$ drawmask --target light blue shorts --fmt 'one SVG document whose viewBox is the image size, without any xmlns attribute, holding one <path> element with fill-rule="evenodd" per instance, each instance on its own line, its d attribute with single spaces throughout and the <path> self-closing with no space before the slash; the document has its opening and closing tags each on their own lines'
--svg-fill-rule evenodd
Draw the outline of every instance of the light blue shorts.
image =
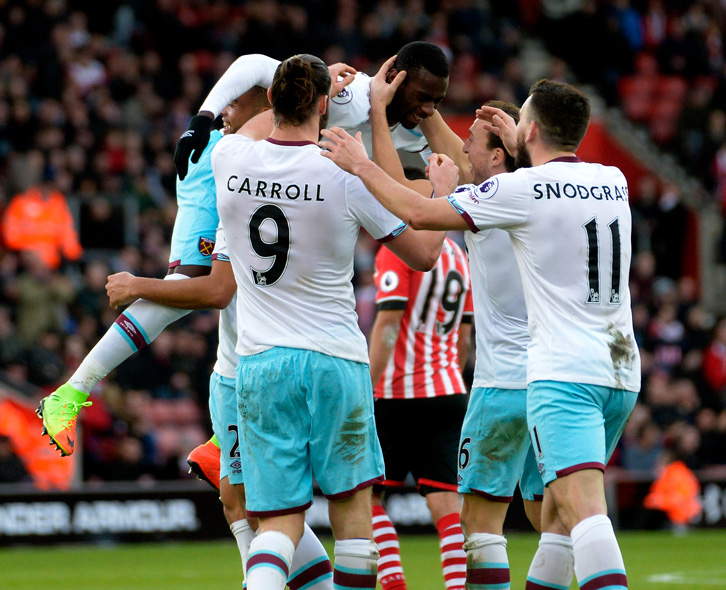
<svg viewBox="0 0 726 590">
<path fill-rule="evenodd" d="M 368 365 L 339 358 L 308 350 L 277 347 L 255 355 L 240 357 L 237 369 L 237 390 L 241 429 L 240 448 L 245 474 L 247 513 L 251 516 L 273 516 L 303 511 L 311 505 L 313 476 L 317 481 L 324 495 L 333 500 L 344 498 L 383 480 L 384 464 L 375 426 L 372 389 Z"/>
<path fill-rule="evenodd" d="M 474 493 L 492 501 L 511 502 L 518 480 L 523 498 L 529 500 L 542 499 L 543 486 L 531 448 L 527 427 L 526 409 L 527 389 L 475 388 L 471 392 L 467 412 L 462 428 L 459 458 L 458 489 L 459 493 Z"/>
<path fill-rule="evenodd" d="M 630 391 L 595 385 L 552 381 L 537 381 L 529 384 L 527 400 L 528 425 L 539 471 L 545 485 L 559 477 L 584 469 L 604 469 L 614 450 L 637 400 L 638 394 Z"/>
<path fill-rule="evenodd" d="M 235 380 L 225 377 L 213 372 L 210 378 L 210 388 L 209 407 L 213 430 L 219 442 L 221 454 L 220 465 L 220 478 L 229 477 L 231 482 L 237 484 L 244 483 L 242 477 L 242 468 L 239 449 L 239 430 Z"/>
</svg>

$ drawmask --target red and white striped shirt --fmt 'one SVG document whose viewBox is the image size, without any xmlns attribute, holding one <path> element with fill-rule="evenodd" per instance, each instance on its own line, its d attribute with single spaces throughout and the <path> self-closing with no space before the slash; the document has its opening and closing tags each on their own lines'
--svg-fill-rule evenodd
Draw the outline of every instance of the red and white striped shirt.
<svg viewBox="0 0 726 590">
<path fill-rule="evenodd" d="M 387 248 L 381 248 L 377 253 L 375 282 L 377 287 L 376 303 L 379 310 L 404 309 L 398 336 L 391 357 L 379 382 L 374 389 L 375 397 L 389 399 L 436 397 L 466 392 L 457 358 L 459 327 L 462 320 L 470 322 L 473 314 L 469 269 L 465 254 L 455 242 L 447 238 L 436 266 L 429 272 L 414 271 Z"/>
</svg>

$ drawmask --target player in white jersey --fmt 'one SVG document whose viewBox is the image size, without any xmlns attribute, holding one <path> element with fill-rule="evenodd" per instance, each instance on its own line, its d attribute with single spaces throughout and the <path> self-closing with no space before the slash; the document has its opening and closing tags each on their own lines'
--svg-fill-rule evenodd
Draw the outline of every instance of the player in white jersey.
<svg viewBox="0 0 726 590">
<path fill-rule="evenodd" d="M 210 381 L 210 413 L 216 445 L 211 441 L 201 448 L 211 447 L 210 455 L 216 463 L 217 480 L 210 479 L 210 483 L 219 491 L 225 517 L 237 542 L 244 567 L 257 523 L 255 519 L 248 522 L 244 506 L 244 486 L 230 484 L 230 476 L 234 475 L 236 483 L 242 482 L 243 472 L 239 451 L 239 431 L 241 427 L 238 416 L 235 387 L 235 374 L 237 359 L 235 350 L 237 335 L 235 304 L 236 284 L 227 253 L 224 231 L 217 229 L 210 274 L 178 282 L 138 277 L 126 272 L 118 273 L 109 277 L 106 289 L 113 307 L 126 305 L 140 298 L 151 303 L 179 309 L 220 309 L 217 359 Z M 332 567 L 323 546 L 309 527 L 305 524 L 305 532 L 296 549 L 287 583 L 291 590 L 330 590 L 332 586 Z M 250 113 L 235 101 L 223 110 L 224 133 L 235 133 L 241 126 L 246 133 L 256 138 L 266 137 L 271 127 L 271 119 L 264 114 L 248 122 Z"/>
<path fill-rule="evenodd" d="M 525 293 L 531 341 L 528 351 L 528 424 L 540 472 L 545 486 L 543 525 L 559 517 L 572 538 L 576 577 L 581 587 L 627 589 L 625 567 L 606 508 L 603 472 L 635 403 L 640 386 L 640 359 L 633 333 L 628 284 L 631 224 L 627 183 L 620 169 L 582 162 L 574 155 L 590 123 L 588 98 L 570 85 L 544 80 L 533 85 L 517 126 L 503 111 L 484 107 L 478 112 L 486 122 L 486 129 L 500 135 L 506 147 L 522 163 L 529 159 L 534 167 L 495 176 L 480 185 L 450 186 L 449 204 L 426 199 L 397 183 L 366 158 L 360 144 L 340 129 L 323 130 L 325 155 L 362 178 L 381 203 L 417 229 L 470 229 L 475 232 L 495 227 L 505 228 L 510 234 Z M 453 162 L 445 162 L 429 175 L 438 192 L 444 192 L 445 182 L 438 176 Z"/>
<path fill-rule="evenodd" d="M 313 475 L 329 500 L 330 520 L 336 538 L 334 585 L 374 589 L 378 554 L 372 539 L 370 486 L 383 478 L 382 459 L 373 421 L 372 394 L 365 338 L 357 326 L 351 281 L 355 243 L 361 226 L 414 267 L 429 270 L 440 253 L 443 233 L 415 234 L 378 204 L 359 181 L 321 157 L 316 141 L 327 109 L 330 74 L 320 59 L 303 54 L 281 62 L 269 91 L 276 126 L 268 140 L 255 143 L 239 135 L 224 137 L 213 151 L 212 162 L 218 193 L 218 207 L 238 288 L 237 388 L 243 428 L 239 447 L 245 471 L 247 513 L 260 518 L 260 533 L 252 542 L 247 568 L 249 590 L 284 587 L 292 553 L 301 535 L 305 509 L 311 504 Z"/>
<path fill-rule="evenodd" d="M 405 70 L 409 73 L 407 80 L 399 89 L 387 110 L 388 125 L 396 148 L 409 152 L 420 153 L 425 162 L 431 153 L 417 123 L 432 115 L 445 95 L 448 87 L 449 68 L 445 53 L 435 44 L 417 41 L 405 45 L 398 53 L 396 61 L 387 73 L 388 82 L 393 80 L 398 72 Z M 190 156 L 192 164 L 196 162 L 207 144 L 212 121 L 229 101 L 255 85 L 267 88 L 271 83 L 278 61 L 260 54 L 253 54 L 239 57 L 222 76 L 203 103 L 198 114 L 192 118 L 189 128 L 182 136 L 177 145 L 174 158 L 179 177 L 183 179 L 186 173 Z M 331 100 L 329 115 L 329 124 L 339 126 L 353 133 L 361 131 L 370 155 L 369 91 L 372 78 L 342 64 L 337 64 L 330 69 L 342 76 L 355 76 L 354 80 Z"/>
<path fill-rule="evenodd" d="M 466 531 L 467 575 L 470 584 L 493 585 L 506 590 L 510 579 L 503 526 L 508 507 L 518 481 L 528 516 L 537 530 L 541 532 L 542 483 L 531 448 L 526 421 L 526 350 L 529 340 L 524 294 L 518 273 L 511 273 L 516 261 L 508 233 L 500 229 L 489 229 L 476 233 L 465 232 L 475 303 L 477 356 L 471 394 L 462 431 L 459 452 L 459 491 L 464 495 L 460 521 Z M 479 184 L 493 175 L 515 170 L 514 158 L 507 153 L 500 138 L 484 129 L 482 120 L 475 120 L 465 143 L 449 129 L 440 115 L 436 114 L 421 124 L 427 139 L 435 151 L 449 155 L 459 166 L 461 183 L 472 182 Z M 528 577 L 528 583 L 569 588 L 572 576 L 572 553 L 570 539 L 557 521 L 544 531 Z M 372 85 L 371 98 L 375 162 L 394 178 L 403 177 L 380 113 L 399 80 L 383 85 L 379 72 Z M 488 105 L 504 109 L 506 113 L 518 120 L 520 109 L 507 103 L 491 101 Z M 430 183 L 402 181 L 424 195 L 431 193 Z"/>
</svg>

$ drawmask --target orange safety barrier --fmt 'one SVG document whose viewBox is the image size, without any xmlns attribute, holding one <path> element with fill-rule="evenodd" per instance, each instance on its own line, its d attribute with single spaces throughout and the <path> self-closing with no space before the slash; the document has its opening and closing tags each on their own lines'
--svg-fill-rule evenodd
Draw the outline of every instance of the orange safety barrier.
<svg viewBox="0 0 726 590">
<path fill-rule="evenodd" d="M 10 438 L 14 451 L 20 458 L 31 475 L 35 486 L 44 490 L 55 489 L 65 490 L 70 489 L 76 460 L 76 455 L 62 458 L 55 449 L 48 444 L 48 438 L 41 436 L 41 421 L 31 408 L 10 399 L 0 399 L 0 433 L 4 434 Z"/>
</svg>

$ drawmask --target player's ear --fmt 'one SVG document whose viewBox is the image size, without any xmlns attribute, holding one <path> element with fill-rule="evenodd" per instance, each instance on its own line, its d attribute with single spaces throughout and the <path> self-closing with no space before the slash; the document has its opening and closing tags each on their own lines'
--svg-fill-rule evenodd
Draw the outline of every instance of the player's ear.
<svg viewBox="0 0 726 590">
<path fill-rule="evenodd" d="M 387 72 L 386 77 L 386 81 L 387 83 L 391 83 L 396 76 L 399 72 L 400 71 L 396 68 L 392 68 Z"/>
<path fill-rule="evenodd" d="M 325 96 L 321 96 L 319 103 L 319 113 L 320 115 L 324 115 L 328 109 L 329 99 L 331 98 L 327 95 L 323 95 Z"/>
<path fill-rule="evenodd" d="M 266 94 L 267 96 L 268 101 L 270 104 L 270 105 L 272 104 L 271 95 L 271 87 L 268 87 Z"/>
<path fill-rule="evenodd" d="M 504 149 L 497 147 L 492 152 L 492 161 L 495 166 L 501 164 L 505 161 L 507 155 Z"/>
<path fill-rule="evenodd" d="M 530 142 L 540 135 L 540 131 L 539 127 L 536 121 L 531 121 L 525 138 L 525 142 Z"/>
</svg>

